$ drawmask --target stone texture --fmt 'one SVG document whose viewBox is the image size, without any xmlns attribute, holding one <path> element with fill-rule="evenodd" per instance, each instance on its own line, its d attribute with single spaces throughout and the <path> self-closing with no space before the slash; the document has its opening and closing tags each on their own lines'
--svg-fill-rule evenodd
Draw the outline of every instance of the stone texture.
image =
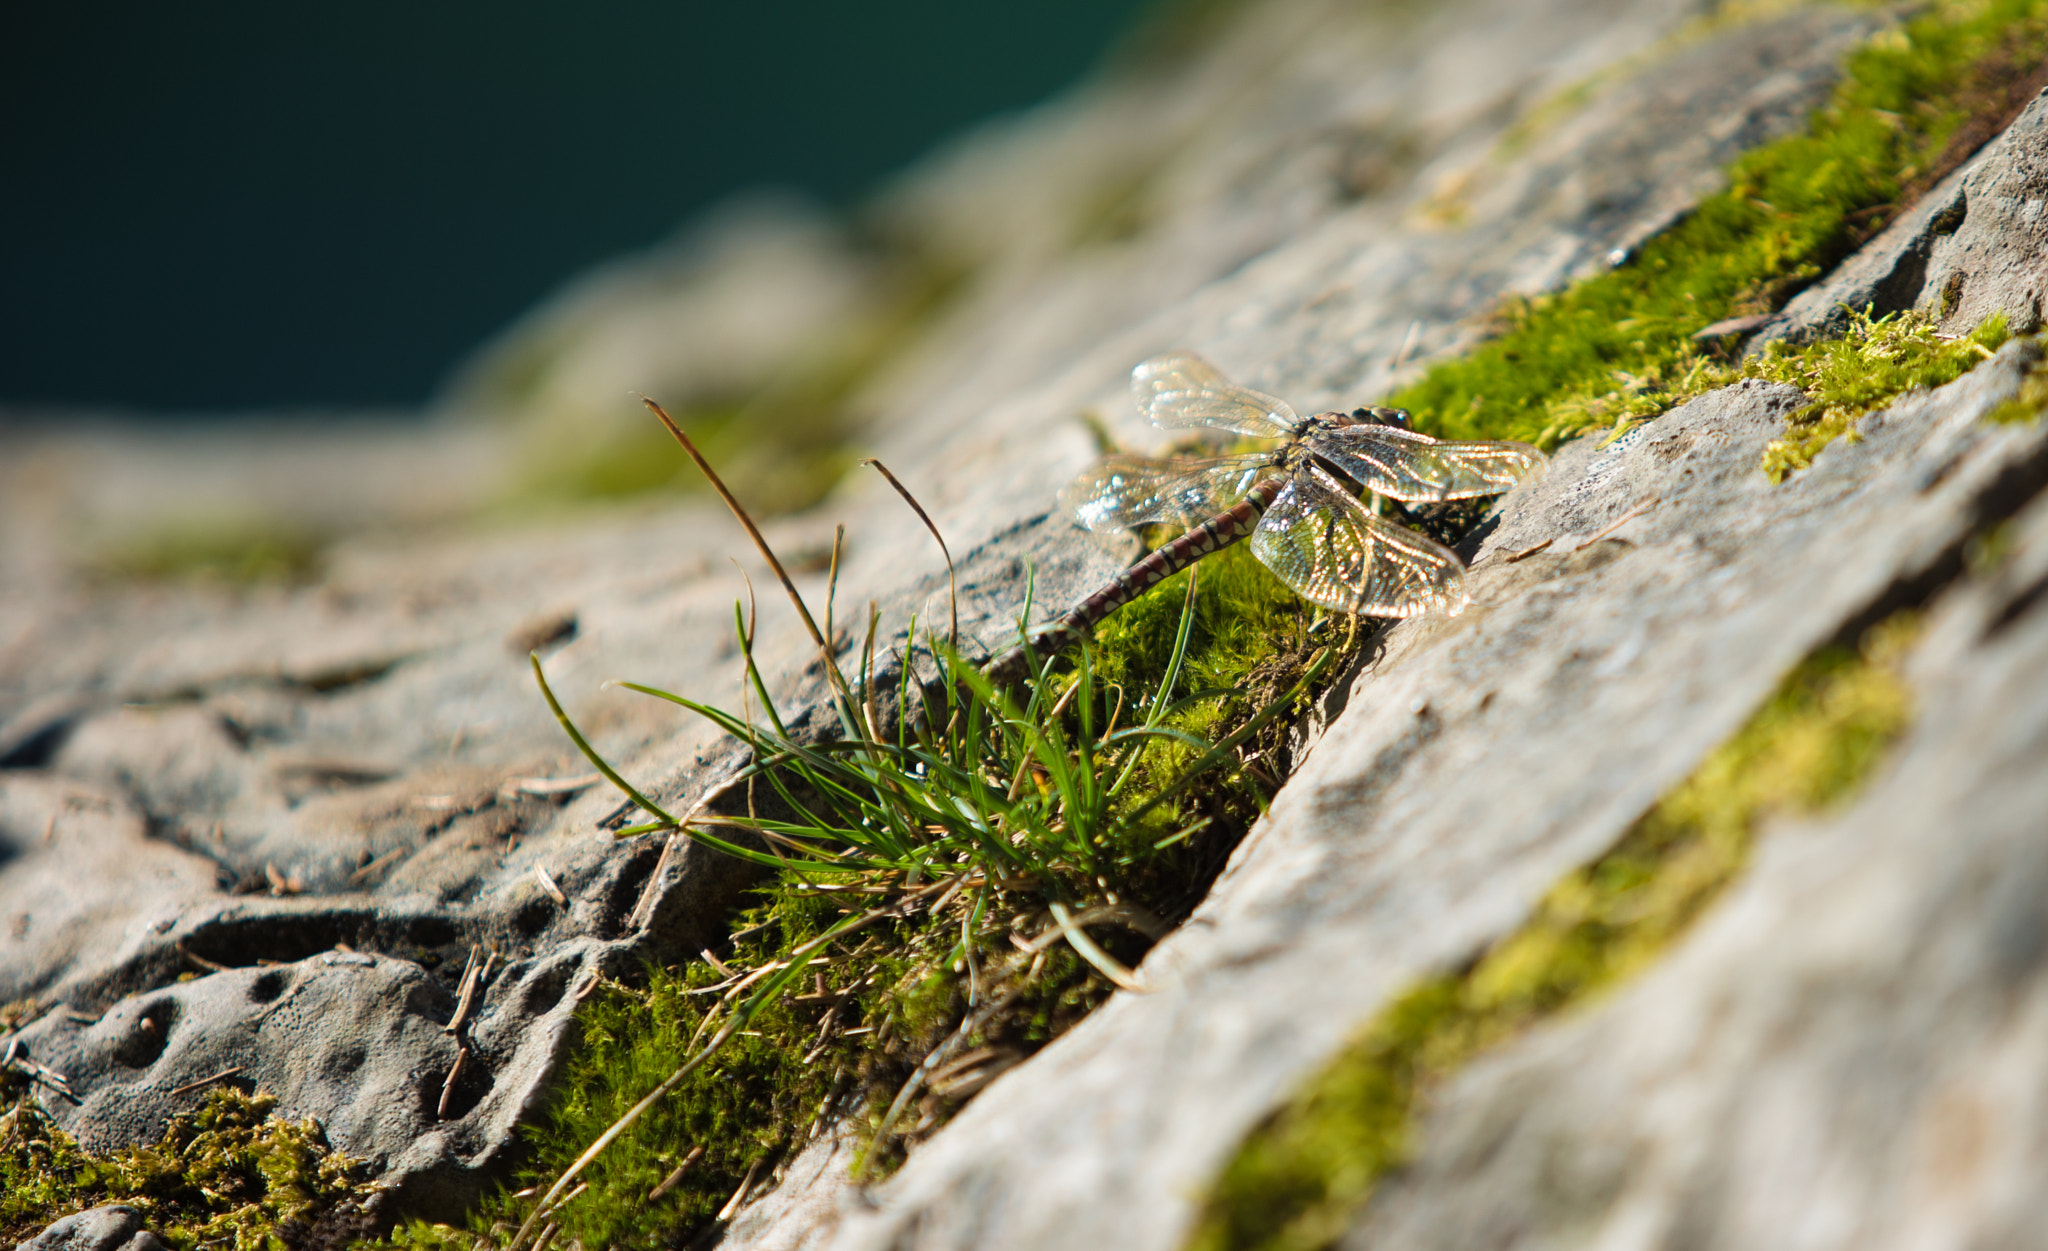
<svg viewBox="0 0 2048 1251">
<path fill-rule="evenodd" d="M 2038 497 L 2006 530 L 2011 545 L 1992 569 L 1967 577 L 1937 603 L 1909 665 L 1918 721 L 1873 785 L 1843 813 L 1768 833 L 1749 872 L 1679 949 L 1600 1009 L 1543 1031 L 1469 1070 L 1434 1102 L 1419 1159 L 1381 1191 L 1346 1245 L 1357 1248 L 1616 1246 L 1864 1248 L 2038 1246 L 2048 1222 L 2048 1067 L 2048 848 L 2042 818 L 2048 811 L 2048 710 L 2048 497 Z"/>
<path fill-rule="evenodd" d="M 55 1222 L 34 1238 L 19 1244 L 17 1251 L 123 1251 L 135 1240 L 146 1238 L 154 1243 L 154 1237 L 142 1230 L 141 1215 L 134 1209 L 124 1205 L 106 1205 L 79 1212 Z"/>
<path fill-rule="evenodd" d="M 1861 441 L 1835 443 L 1799 479 L 1774 488 L 1757 471 L 1760 454 L 1800 396 L 1782 385 L 1750 382 L 1705 396 L 1602 450 L 1586 439 L 1559 452 L 1547 477 L 1508 496 L 1471 569 L 1472 606 L 1457 619 L 1400 623 L 1350 688 L 1347 702 L 1195 915 L 1144 962 L 1150 995 L 1120 995 L 1028 1064 L 998 1080 L 878 1192 L 879 1211 L 841 1221 L 834 1248 L 1174 1247 L 1185 1234 L 1196 1197 L 1246 1132 L 1392 995 L 1431 970 L 1455 964 L 1514 926 L 1552 881 L 1600 852 L 1737 727 L 1804 655 L 1954 561 L 1969 538 L 2048 484 L 2048 430 L 1985 426 L 1980 417 L 2015 392 L 2041 350 L 2028 340 L 1948 387 L 1864 420 Z M 1595 543 L 1588 541 L 1650 499 L 1656 502 Z M 1547 540 L 1551 547 L 1510 565 L 1505 558 Z"/>
<path fill-rule="evenodd" d="M 1752 339 L 1750 351 L 1776 338 L 1798 342 L 1843 332 L 1852 310 L 1870 310 L 1875 316 L 1914 308 L 1931 314 L 1946 333 L 1967 333 L 1992 315 L 2003 314 L 2014 333 L 2034 333 L 2043 325 L 2043 300 L 2048 287 L 2048 98 L 2048 91 L 2028 105 L 2010 127 L 1827 278 L 1799 295 Z"/>
<path fill-rule="evenodd" d="M 320 1117 L 337 1148 L 378 1160 L 413 1210 L 447 1215 L 484 1182 L 554 1065 L 581 988 L 636 959 L 686 959 L 714 936 L 748 874 L 717 858 L 616 838 L 619 797 L 592 785 L 534 692 L 519 640 L 539 644 L 556 690 L 603 751 L 665 803 L 687 805 L 735 764 L 713 738 L 666 706 L 600 686 L 618 676 L 732 703 L 734 557 L 760 588 L 763 660 L 791 710 L 816 709 L 816 659 L 728 516 L 702 501 L 455 525 L 497 488 L 473 466 L 517 461 L 510 436 L 450 422 L 419 435 L 367 434 L 296 492 L 277 446 L 246 455 L 232 429 L 173 445 L 136 434 L 0 433 L 0 998 L 34 1001 L 15 1042 L 71 1081 L 78 1103 L 41 1089 L 43 1106 L 93 1144 L 151 1138 L 209 1076 L 277 1092 L 283 1114 Z M 1474 606 L 1457 620 L 1399 625 L 1324 712 L 1326 732 L 1199 916 L 1146 964 L 1154 994 L 1121 997 L 1038 1059 L 1007 1074 L 872 1197 L 845 1191 L 830 1139 L 801 1154 L 730 1229 L 731 1246 L 1173 1246 L 1208 1175 L 1245 1130 L 1404 982 L 1498 936 L 1558 874 L 1596 853 L 1737 724 L 1807 650 L 1909 587 L 1952 574 L 1965 539 L 2041 484 L 2040 430 L 1983 428 L 1976 415 L 2014 391 L 2035 349 L 2019 344 L 1937 396 L 1905 400 L 1782 489 L 1762 482 L 1755 461 L 1797 394 L 1755 383 L 1707 397 L 1609 448 L 1567 447 L 1546 479 L 1511 497 L 1475 552 Z M 974 271 L 969 291 L 858 397 L 866 443 L 920 494 L 959 556 L 962 626 L 984 647 L 1010 631 L 1027 575 L 1056 612 L 1129 556 L 1048 515 L 1057 487 L 1095 455 L 1081 413 L 1129 443 L 1147 439 L 1122 395 L 1132 362 L 1183 345 L 1304 407 L 1362 401 L 1471 340 L 1502 294 L 1539 292 L 1611 263 L 1713 186 L 1730 156 L 1797 127 L 1881 13 L 1814 6 L 1745 24 L 1694 0 L 1471 0 L 1421 9 L 1267 0 L 1177 65 L 1130 69 L 940 154 L 882 198 L 873 213 Z M 462 396 L 482 406 L 494 370 L 552 342 L 565 371 L 535 391 L 580 412 L 612 366 L 687 394 L 733 361 L 778 361 L 794 340 L 776 323 L 747 345 L 668 360 L 642 324 L 699 327 L 748 276 L 782 274 L 762 304 L 823 290 L 856 317 L 852 261 L 807 223 L 636 277 L 614 272 L 509 335 Z M 308 587 L 106 586 L 71 573 L 70 538 L 260 488 L 267 513 L 345 529 L 395 515 L 405 530 L 353 529 Z M 854 477 L 822 508 L 769 526 L 815 604 L 835 521 L 849 526 L 840 620 L 879 603 L 886 633 L 944 610 L 944 565 L 916 519 L 872 479 Z M 1966 276 L 1953 317 L 2024 286 L 2035 148 L 2015 140 L 1973 166 L 1971 209 L 1929 255 Z M 471 945 L 500 950 L 447 1121 L 436 1110 L 457 1042 L 442 1031 Z M 777 269 L 802 252 L 818 272 Z"/>
</svg>

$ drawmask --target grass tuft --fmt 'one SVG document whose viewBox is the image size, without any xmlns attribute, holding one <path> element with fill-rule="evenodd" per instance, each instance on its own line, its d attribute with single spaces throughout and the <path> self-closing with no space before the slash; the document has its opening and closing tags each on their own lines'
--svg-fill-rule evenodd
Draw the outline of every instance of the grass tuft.
<svg viewBox="0 0 2048 1251">
<path fill-rule="evenodd" d="M 1232 766 L 1242 793 L 1246 746 L 1271 729 L 1330 661 L 1325 648 L 1259 702 L 1245 697 L 1257 632 L 1302 611 L 1264 571 L 1213 561 L 1229 594 L 1200 597 L 1192 574 L 1173 616 L 1160 596 L 1107 630 L 1108 666 L 1084 643 L 1071 669 L 1054 673 L 1035 660 L 1025 687 L 1001 691 L 945 640 L 905 632 L 894 666 L 878 662 L 874 618 L 850 676 L 750 516 L 682 427 L 647 402 L 754 538 L 820 651 L 837 725 L 824 735 L 792 733 L 756 664 L 749 615 L 735 606 L 749 710 L 741 715 L 637 683 L 621 684 L 709 719 L 745 748 L 747 764 L 680 818 L 645 796 L 590 747 L 533 663 L 540 690 L 574 744 L 650 818 L 619 833 L 691 839 L 759 868 L 767 877 L 725 951 L 679 968 L 650 970 L 643 986 L 608 985 L 580 1017 L 585 1034 L 542 1124 L 530 1128 L 522 1190 L 492 1199 L 471 1223 L 513 1251 L 563 1238 L 589 1245 L 669 1243 L 713 1229 L 811 1137 L 832 1127 L 863 1140 L 857 1173 L 889 1169 L 990 1079 L 1055 1038 L 1116 988 L 1144 991 L 1133 967 L 1199 894 L 1189 883 L 1213 871 L 1215 844 L 1195 840 L 1219 814 L 1191 814 L 1190 781 Z M 415 1223 L 394 1241 L 440 1247 L 455 1234 Z"/>
<path fill-rule="evenodd" d="M 563 1193 L 572 1178 L 589 1185 L 543 1219 L 585 1245 L 632 1245 L 695 1235 L 732 1212 L 733 1197 L 827 1126 L 852 1125 L 866 1142 L 862 1170 L 888 1169 L 990 1079 L 1057 1036 L 1120 985 L 1142 990 L 1130 970 L 1168 925 L 1151 904 L 1186 877 L 1171 806 L 1148 803 L 1138 780 L 1166 777 L 1164 766 L 1137 767 L 1157 744 L 1172 746 L 1180 773 L 1218 765 L 1209 741 L 1163 723 L 1219 695 L 1177 693 L 1195 606 L 1186 602 L 1159 683 L 1106 683 L 1085 646 L 1071 676 L 1037 674 L 1032 695 L 1019 706 L 934 638 L 921 651 L 939 677 L 918 690 L 883 693 L 866 659 L 839 703 L 842 738 L 813 743 L 791 736 L 754 662 L 749 630 L 738 631 L 749 685 L 762 714 L 754 721 L 657 689 L 624 684 L 707 717 L 747 746 L 752 760 L 722 791 L 748 795 L 745 815 L 675 817 L 638 795 L 653 820 L 621 832 L 685 835 L 770 872 L 726 953 L 649 975 L 645 987 L 609 986 L 582 1013 L 584 1038 L 532 1143 L 524 1189 Z M 526 1196 L 498 1196 L 476 1218 L 484 1227 L 542 1220 Z M 412 1226 L 400 1241 L 435 1243 L 433 1226 Z M 687 1159 L 681 1178 L 660 1184 Z"/>
<path fill-rule="evenodd" d="M 1910 722 L 1910 702 L 1899 672 L 1918 622 L 1902 614 L 1869 631 L 1858 648 L 1827 647 L 1799 667 L 1747 724 L 1641 820 L 1603 857 L 1558 881 L 1519 930 L 1497 942 L 1469 968 L 1428 979 L 1394 1000 L 1328 1066 L 1248 1138 L 1214 1184 L 1190 1245 L 1200 1251 L 1309 1251 L 1334 1245 L 1381 1175 L 1410 1157 L 1421 1100 L 1473 1057 L 1587 1001 L 1649 963 L 1686 930 L 1742 869 L 1760 826 L 1775 816 L 1819 812 L 1846 800 Z"/>
</svg>

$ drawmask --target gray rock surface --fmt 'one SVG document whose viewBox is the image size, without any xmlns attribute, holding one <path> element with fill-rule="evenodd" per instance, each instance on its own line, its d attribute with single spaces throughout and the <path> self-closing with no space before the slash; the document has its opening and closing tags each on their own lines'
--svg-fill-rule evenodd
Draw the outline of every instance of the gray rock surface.
<svg viewBox="0 0 2048 1251">
<path fill-rule="evenodd" d="M 1588 439 L 1561 450 L 1546 478 L 1508 497 L 1471 570 L 1472 607 L 1456 619 L 1400 623 L 1350 689 L 1347 704 L 1238 852 L 1205 904 L 1143 964 L 1149 995 L 1120 995 L 1028 1064 L 998 1080 L 878 1192 L 879 1210 L 840 1222 L 834 1248 L 1173 1247 L 1183 1238 L 1199 1195 L 1247 1130 L 1329 1057 L 1371 1013 L 1415 979 L 1464 959 L 1513 927 L 1558 876 L 1601 853 L 1750 714 L 1804 655 L 1955 563 L 1969 538 L 2048 485 L 2048 430 L 1984 425 L 1981 416 L 2014 393 L 2041 349 L 2023 340 L 1953 385 L 1865 420 L 1860 442 L 1834 444 L 1799 479 L 1774 488 L 1757 471 L 1760 454 L 1800 396 L 1783 385 L 1750 382 L 1705 396 L 1601 451 Z M 1657 502 L 1596 542 L 1588 541 L 1650 500 Z M 1511 565 L 1505 558 L 1548 540 L 1550 547 Z M 1774 1003 L 1791 992 L 1772 977 Z"/>
<path fill-rule="evenodd" d="M 1379 1193 L 1346 1245 L 1357 1248 L 1627 1246 L 1864 1248 L 2039 1246 L 2048 1227 L 2048 1066 L 2048 830 L 2048 612 L 2048 496 L 2038 496 L 2005 530 L 2010 545 L 1992 569 L 1964 578 L 1938 600 L 1908 668 L 1918 721 L 1877 780 L 1846 812 L 1768 833 L 1744 879 L 1675 953 L 1596 1011 L 1546 1030 L 1473 1067 L 1435 1101 L 1418 1159 Z"/>
<path fill-rule="evenodd" d="M 504 635 L 566 590 L 591 624 L 548 656 L 558 689 L 601 744 L 659 793 L 686 801 L 734 763 L 703 731 L 653 706 L 594 691 L 602 678 L 625 673 L 695 692 L 735 671 L 716 640 L 731 627 L 731 588 L 675 583 L 674 560 L 643 567 L 647 525 L 618 522 L 582 536 L 615 552 L 608 562 L 555 537 L 556 585 L 538 593 L 472 544 L 346 563 L 320 588 L 261 601 L 149 591 L 57 593 L 72 620 L 39 622 L 24 652 L 91 675 L 20 715 L 49 722 L 14 736 L 41 753 L 0 775 L 0 906 L 10 940 L 0 948 L 0 997 L 30 1002 L 29 1021 L 12 1037 L 28 1060 L 62 1074 L 78 1099 L 42 1089 L 45 1109 L 92 1146 L 156 1138 L 167 1115 L 195 1105 L 214 1075 L 279 1095 L 283 1115 L 320 1118 L 336 1148 L 382 1165 L 397 1207 L 451 1213 L 473 1197 L 554 1066 L 579 994 L 600 973 L 691 956 L 723 933 L 726 914 L 754 874 L 685 843 L 657 882 L 658 838 L 614 839 L 619 797 L 582 780 L 555 795 L 552 784 L 581 772 Z M 1026 525 L 963 558 L 963 605 L 991 622 L 1010 610 L 1022 567 L 1016 552 L 1043 529 Z M 500 953 L 467 1038 L 473 1049 L 444 1120 L 439 1097 L 460 1045 L 444 1033 L 468 950 L 479 943 Z M 1080 544 L 1036 565 L 1047 594 L 1070 597 L 1114 568 L 1116 553 Z M 162 598 L 186 616 L 174 646 L 152 651 L 136 604 Z M 430 617 L 394 607 L 445 575 L 462 577 Z M 923 605 L 931 585 L 886 600 L 891 624 Z M 660 529 L 704 525 L 712 516 L 693 509 Z M 507 563 L 522 536 L 500 540 Z"/>
<path fill-rule="evenodd" d="M 2048 121 L 2048 91 L 2028 105 L 2010 127 L 1827 278 L 1794 298 L 1778 316 L 1757 331 L 1748 351 L 1780 338 L 1797 342 L 1844 332 L 1853 309 L 1882 315 L 1914 308 L 1932 315 L 1945 333 L 1967 333 L 1992 315 L 2003 314 L 2014 333 L 2033 333 L 2043 326 L 2043 299 L 2048 293 Z"/>
<path fill-rule="evenodd" d="M 337 1148 L 377 1160 L 416 1211 L 448 1212 L 481 1185 L 553 1067 L 581 989 L 639 958 L 686 959 L 716 935 L 748 874 L 688 849 L 658 873 L 656 839 L 615 840 L 618 796 L 590 784 L 533 690 L 523 651 L 535 643 L 572 714 L 629 776 L 680 808 L 734 763 L 712 737 L 665 706 L 600 686 L 616 676 L 734 703 L 733 556 L 754 571 L 766 664 L 793 709 L 817 696 L 814 658 L 728 516 L 701 501 L 470 524 L 447 520 L 490 493 L 458 468 L 508 445 L 451 427 L 404 487 L 355 461 L 363 493 L 307 491 L 305 506 L 336 525 L 410 498 L 409 528 L 347 537 L 308 587 L 111 586 L 74 577 L 62 558 L 74 530 L 126 525 L 177 502 L 178 466 L 208 463 L 214 484 L 271 478 L 224 436 L 198 449 L 7 435 L 0 476 L 0 999 L 34 1001 L 13 1041 L 77 1092 L 37 1097 L 90 1143 L 147 1139 L 211 1077 L 277 1092 L 282 1114 L 320 1117 Z M 1592 856 L 1727 734 L 1817 641 L 1953 567 L 1965 540 L 2041 484 L 2041 432 L 1975 420 L 2016 388 L 2036 349 L 2021 343 L 1937 396 L 1906 400 L 1781 489 L 1754 470 L 1796 392 L 1753 383 L 1704 398 L 1612 448 L 1567 447 L 1546 479 L 1510 498 L 1476 554 L 1473 607 L 1456 620 L 1401 624 L 1329 711 L 1335 719 L 1199 916 L 1146 963 L 1154 994 L 1121 997 L 1039 1058 L 1002 1077 L 870 1200 L 844 1191 L 830 1141 L 801 1156 L 731 1227 L 732 1246 L 1173 1246 L 1206 1179 L 1242 1133 L 1406 981 L 1503 933 L 1558 874 Z M 1123 441 L 1149 440 L 1122 398 L 1132 362 L 1183 345 L 1306 407 L 1364 400 L 1469 341 L 1502 294 L 1539 292 L 1612 262 L 1711 188 L 1730 156 L 1798 126 L 1882 12 L 1815 7 L 1743 22 L 1695 0 L 1473 0 L 1421 9 L 1267 0 L 1175 67 L 1134 70 L 970 139 L 912 174 L 875 211 L 975 269 L 970 291 L 861 394 L 870 447 L 916 490 L 961 557 L 962 624 L 986 647 L 1010 630 L 1027 571 L 1054 612 L 1127 557 L 1046 514 L 1057 488 L 1095 454 L 1079 415 L 1093 411 Z M 769 527 L 816 604 L 835 521 L 849 525 L 840 619 L 879 602 L 887 631 L 943 609 L 944 567 L 918 522 L 872 480 L 854 478 L 823 508 Z M 660 369 L 632 309 L 694 327 L 741 270 L 709 284 L 600 280 L 506 339 L 484 373 L 546 339 L 566 363 L 534 393 L 583 406 L 607 360 Z M 1974 207 L 1952 237 L 1965 300 L 2017 288 L 2027 246 Z M 438 1102 L 461 1041 L 445 1033 L 465 956 L 478 943 L 498 950 L 445 1121 Z M 825 270 L 775 290 L 841 289 L 851 262 L 818 242 Z M 1976 166 L 1986 188 L 2025 183 L 2024 156 Z M 1984 191 L 1981 202 L 2026 225 L 2025 194 Z M 772 269 L 796 247 L 780 236 L 743 255 Z M 95 495 L 99 477 L 143 485 Z"/>
<path fill-rule="evenodd" d="M 131 1207 L 116 1204 L 97 1207 L 76 1213 L 54 1222 L 37 1236 L 18 1245 L 17 1251 L 161 1251 L 162 1244 L 154 1235 L 143 1229 L 141 1215 Z"/>
</svg>

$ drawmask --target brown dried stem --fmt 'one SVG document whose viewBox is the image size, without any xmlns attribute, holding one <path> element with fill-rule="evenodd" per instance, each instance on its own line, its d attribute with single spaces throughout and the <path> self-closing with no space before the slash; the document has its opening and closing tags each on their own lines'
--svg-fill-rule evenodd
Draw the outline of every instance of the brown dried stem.
<svg viewBox="0 0 2048 1251">
<path fill-rule="evenodd" d="M 908 489 L 878 458 L 866 458 L 859 463 L 873 468 L 882 475 L 889 484 L 919 517 L 940 547 L 948 568 L 950 623 L 949 645 L 957 654 L 959 643 L 959 628 L 956 579 L 954 563 L 942 534 L 920 504 Z"/>
<path fill-rule="evenodd" d="M 851 695 L 839 670 L 829 642 L 824 636 L 786 570 L 750 516 L 687 435 L 667 412 L 653 399 L 642 396 L 643 402 L 658 418 L 697 466 L 751 538 L 757 549 L 781 583 L 818 650 L 827 677 L 849 709 L 853 706 Z"/>
</svg>

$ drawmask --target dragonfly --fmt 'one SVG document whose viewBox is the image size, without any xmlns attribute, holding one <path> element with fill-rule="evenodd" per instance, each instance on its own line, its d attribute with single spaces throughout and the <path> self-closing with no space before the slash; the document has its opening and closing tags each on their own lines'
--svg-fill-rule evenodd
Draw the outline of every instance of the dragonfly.
<svg viewBox="0 0 2048 1251">
<path fill-rule="evenodd" d="M 1314 605 L 1353 616 L 1401 618 L 1437 611 L 1453 616 L 1467 605 L 1462 562 L 1449 548 L 1379 517 L 1359 499 L 1366 491 L 1411 504 L 1499 494 L 1541 473 L 1547 460 L 1535 447 L 1520 442 L 1439 440 L 1412 430 L 1406 410 L 1379 406 L 1301 417 L 1285 400 L 1234 384 L 1201 356 L 1176 351 L 1148 359 L 1134 368 L 1131 385 L 1138 407 L 1158 428 L 1218 430 L 1279 442 L 1270 450 L 1245 454 L 1164 459 L 1114 454 L 1080 476 L 1061 494 L 1061 504 L 1088 530 L 1106 533 L 1155 524 L 1181 525 L 1187 529 L 986 667 L 985 674 L 998 685 L 1018 683 L 1030 670 L 1027 650 L 1047 655 L 1077 640 L 1113 612 L 1193 562 L 1249 537 L 1252 553 L 1287 586 Z"/>
</svg>

